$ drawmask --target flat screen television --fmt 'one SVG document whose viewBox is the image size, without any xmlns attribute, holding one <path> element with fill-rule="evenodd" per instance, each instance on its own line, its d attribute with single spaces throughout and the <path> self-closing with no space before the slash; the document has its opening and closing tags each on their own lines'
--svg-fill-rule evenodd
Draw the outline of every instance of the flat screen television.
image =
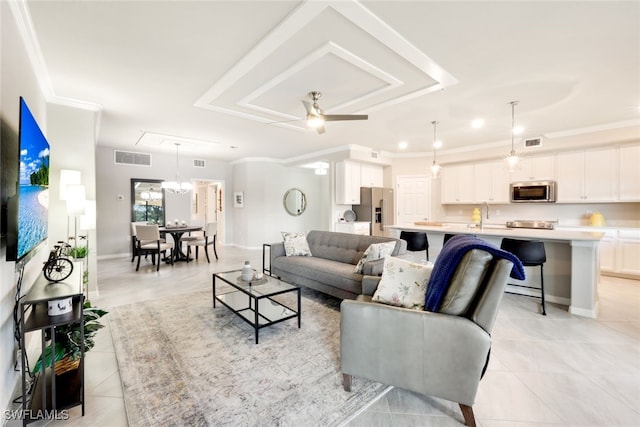
<svg viewBox="0 0 640 427">
<path fill-rule="evenodd" d="M 18 141 L 19 148 L 17 161 L 19 164 L 16 195 L 9 199 L 6 214 L 7 227 L 6 236 L 6 257 L 8 261 L 20 261 L 33 251 L 36 247 L 48 237 L 49 172 L 50 162 L 50 146 L 22 96 L 20 102 L 20 115 Z"/>
</svg>

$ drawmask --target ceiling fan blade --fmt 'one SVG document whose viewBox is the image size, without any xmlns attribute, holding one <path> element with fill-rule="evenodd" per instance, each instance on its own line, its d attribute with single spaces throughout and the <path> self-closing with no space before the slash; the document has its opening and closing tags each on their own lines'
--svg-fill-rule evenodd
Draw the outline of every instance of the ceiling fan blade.
<svg viewBox="0 0 640 427">
<path fill-rule="evenodd" d="M 335 121 L 356 120 L 368 120 L 368 115 L 324 115 L 323 117 L 325 121 Z"/>
<path fill-rule="evenodd" d="M 302 100 L 302 102 L 306 110 L 309 115 L 318 116 L 322 115 L 321 114 L 313 105 L 313 104 L 305 100 Z"/>
</svg>

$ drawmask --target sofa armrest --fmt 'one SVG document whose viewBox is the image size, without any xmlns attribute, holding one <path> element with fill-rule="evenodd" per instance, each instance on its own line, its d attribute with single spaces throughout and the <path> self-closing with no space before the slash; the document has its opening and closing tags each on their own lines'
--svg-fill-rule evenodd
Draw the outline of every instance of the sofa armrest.
<svg viewBox="0 0 640 427">
<path fill-rule="evenodd" d="M 279 257 L 284 256 L 286 256 L 286 254 L 284 246 L 284 242 L 277 242 L 275 243 L 271 243 L 270 246 L 270 256 L 269 254 L 270 262 L 270 266 L 274 266 L 274 260 Z"/>
<path fill-rule="evenodd" d="M 362 295 L 373 296 L 376 290 L 378 285 L 381 278 L 382 277 L 378 276 L 364 275 L 362 281 Z"/>
<path fill-rule="evenodd" d="M 479 326 L 467 318 L 437 313 L 401 308 L 378 303 L 348 300 L 341 302 L 341 369 L 342 373 L 372 380 L 468 405 L 473 405 L 482 372 L 486 364 L 491 343 L 490 336 Z"/>
</svg>

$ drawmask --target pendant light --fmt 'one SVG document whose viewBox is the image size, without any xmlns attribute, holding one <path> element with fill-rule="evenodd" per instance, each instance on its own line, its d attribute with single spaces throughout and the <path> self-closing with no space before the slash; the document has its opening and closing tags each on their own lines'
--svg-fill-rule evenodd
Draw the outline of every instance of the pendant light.
<svg viewBox="0 0 640 427">
<path fill-rule="evenodd" d="M 512 115 L 511 136 L 511 150 L 509 156 L 505 159 L 507 167 L 510 172 L 514 172 L 517 167 L 519 162 L 519 158 L 516 153 L 514 147 L 515 120 L 515 107 L 518 103 L 518 101 L 510 101 Z"/>
<path fill-rule="evenodd" d="M 438 179 L 441 167 L 436 160 L 436 156 L 437 148 L 440 148 L 441 144 L 437 139 L 436 127 L 438 122 L 436 121 L 432 121 L 434 135 L 433 138 L 433 151 L 434 149 L 433 158 L 433 162 L 431 166 L 431 174 L 433 179 Z"/>
<path fill-rule="evenodd" d="M 193 187 L 191 183 L 187 182 L 181 182 L 179 176 L 179 158 L 178 151 L 180 144 L 175 142 L 176 148 L 176 181 L 164 181 L 162 184 L 162 188 L 166 191 L 173 194 L 185 194 L 190 191 L 191 191 Z"/>
</svg>

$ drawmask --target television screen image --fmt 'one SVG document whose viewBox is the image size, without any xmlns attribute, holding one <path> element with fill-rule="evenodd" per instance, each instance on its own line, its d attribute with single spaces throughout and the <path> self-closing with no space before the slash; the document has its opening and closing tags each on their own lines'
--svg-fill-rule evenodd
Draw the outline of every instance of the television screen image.
<svg viewBox="0 0 640 427">
<path fill-rule="evenodd" d="M 48 237 L 49 174 L 50 146 L 24 100 L 20 98 L 19 158 L 19 175 L 17 221 L 17 242 L 16 259 L 20 260 Z"/>
</svg>

